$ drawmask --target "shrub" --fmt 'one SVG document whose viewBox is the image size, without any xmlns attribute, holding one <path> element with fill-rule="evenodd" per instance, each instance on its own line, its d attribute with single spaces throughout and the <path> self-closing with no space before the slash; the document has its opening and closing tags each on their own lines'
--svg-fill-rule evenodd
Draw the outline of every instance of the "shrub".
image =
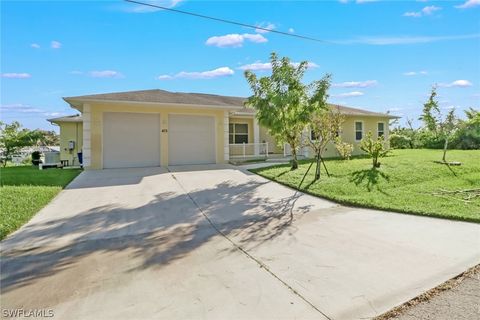
<svg viewBox="0 0 480 320">
<path fill-rule="evenodd" d="M 335 141 L 335 147 L 341 158 L 345 160 L 349 160 L 353 151 L 353 144 L 347 143 L 348 142 L 344 142 L 339 138 L 338 137 Z"/>
<path fill-rule="evenodd" d="M 394 149 L 406 149 L 411 148 L 412 144 L 412 139 L 409 137 L 405 135 L 396 133 L 394 133 L 389 136 L 390 147 Z"/>
<path fill-rule="evenodd" d="M 385 139 L 382 137 L 378 137 L 375 141 L 372 137 L 372 133 L 368 131 L 368 133 L 361 141 L 360 145 L 360 149 L 368 154 L 372 159 L 372 163 L 374 168 L 380 167 L 380 162 L 378 162 L 378 159 L 386 156 L 389 152 L 385 144 Z"/>
<path fill-rule="evenodd" d="M 41 163 L 40 156 L 41 158 L 41 153 L 39 151 L 36 151 L 32 152 L 31 156 L 32 160 L 32 164 L 37 166 L 38 165 Z"/>
</svg>

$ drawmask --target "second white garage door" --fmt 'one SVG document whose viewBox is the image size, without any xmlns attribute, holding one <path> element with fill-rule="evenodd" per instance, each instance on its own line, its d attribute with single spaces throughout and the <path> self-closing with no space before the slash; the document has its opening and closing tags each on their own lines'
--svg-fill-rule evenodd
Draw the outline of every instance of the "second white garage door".
<svg viewBox="0 0 480 320">
<path fill-rule="evenodd" d="M 159 114 L 125 113 L 104 113 L 103 120 L 103 168 L 141 167 L 160 166 L 160 119 Z"/>
<path fill-rule="evenodd" d="M 213 116 L 174 115 L 169 115 L 168 126 L 168 151 L 169 165 L 204 164 L 216 163 L 215 140 L 215 120 Z"/>
</svg>

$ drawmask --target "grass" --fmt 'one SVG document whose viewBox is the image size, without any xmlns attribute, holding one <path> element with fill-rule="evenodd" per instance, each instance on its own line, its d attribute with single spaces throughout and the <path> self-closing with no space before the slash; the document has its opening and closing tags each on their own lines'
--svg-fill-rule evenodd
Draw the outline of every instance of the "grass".
<svg viewBox="0 0 480 320">
<path fill-rule="evenodd" d="M 346 161 L 335 159 L 325 161 L 331 177 L 327 177 L 323 168 L 320 181 L 313 182 L 314 174 L 314 165 L 299 188 L 299 185 L 311 161 L 301 161 L 298 170 L 291 171 L 288 164 L 265 168 L 250 170 L 267 178 L 310 194 L 333 200 L 342 204 L 451 219 L 475 222 L 480 222 L 480 196 L 468 198 L 465 194 L 443 193 L 442 190 L 453 191 L 472 189 L 480 190 L 480 150 L 449 150 L 447 154 L 447 161 L 460 161 L 462 166 L 449 166 L 433 162 L 442 158 L 442 150 L 393 150 L 390 156 L 380 159 L 382 166 L 378 169 L 372 169 L 371 159 L 361 157 Z"/>
<path fill-rule="evenodd" d="M 47 204 L 72 180 L 82 171 L 79 169 L 58 169 L 38 170 L 38 168 L 30 166 L 19 166 L 15 167 L 0 168 L 0 239 L 2 239 L 12 232 L 16 230 L 29 220 L 36 213 Z"/>
</svg>

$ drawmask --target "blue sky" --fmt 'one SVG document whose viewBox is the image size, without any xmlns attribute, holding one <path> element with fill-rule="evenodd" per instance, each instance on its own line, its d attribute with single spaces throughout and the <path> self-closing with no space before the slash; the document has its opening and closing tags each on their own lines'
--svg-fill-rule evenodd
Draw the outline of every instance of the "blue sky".
<svg viewBox="0 0 480 320">
<path fill-rule="evenodd" d="M 65 96 L 158 88 L 173 91 L 198 92 L 242 96 L 248 96 L 250 92 L 243 75 L 243 69 L 252 68 L 260 74 L 268 74 L 268 58 L 272 50 L 296 62 L 306 60 L 312 63 L 304 81 L 318 80 L 327 72 L 333 74 L 330 102 L 377 111 L 389 111 L 404 117 L 417 118 L 433 84 L 439 85 L 439 100 L 443 109 L 456 107 L 460 116 L 462 109 L 480 106 L 480 0 L 446 1 L 374 1 L 370 0 L 330 1 L 221 1 L 170 0 L 156 1 L 147 0 L 161 5 L 321 39 L 329 43 L 320 43 L 192 17 L 161 10 L 152 10 L 121 1 L 48 1 L 1 1 L 1 120 L 8 122 L 17 120 L 29 128 L 55 129 L 44 119 L 75 113 L 61 98 Z"/>
</svg>

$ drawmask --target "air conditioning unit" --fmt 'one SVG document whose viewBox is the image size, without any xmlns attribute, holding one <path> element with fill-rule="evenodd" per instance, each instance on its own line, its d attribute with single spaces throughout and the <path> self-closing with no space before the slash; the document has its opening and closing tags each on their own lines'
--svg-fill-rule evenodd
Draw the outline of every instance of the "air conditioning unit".
<svg viewBox="0 0 480 320">
<path fill-rule="evenodd" d="M 43 166 L 47 166 L 60 165 L 60 153 L 58 152 L 44 152 L 44 157 Z"/>
</svg>

